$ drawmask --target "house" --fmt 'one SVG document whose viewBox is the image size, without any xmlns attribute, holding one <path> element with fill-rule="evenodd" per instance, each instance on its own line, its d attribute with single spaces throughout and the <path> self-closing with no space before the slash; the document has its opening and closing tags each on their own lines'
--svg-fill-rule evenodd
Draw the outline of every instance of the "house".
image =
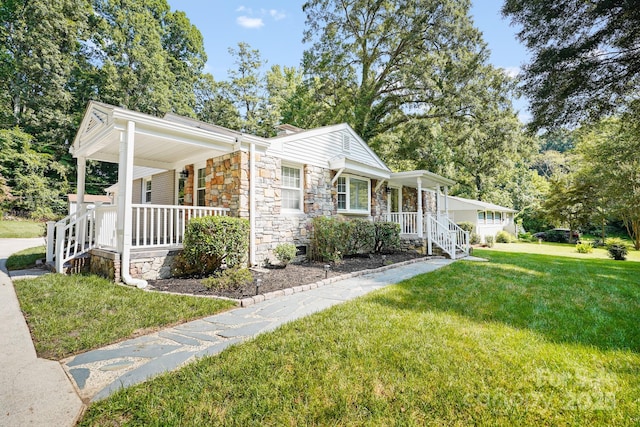
<svg viewBox="0 0 640 427">
<path fill-rule="evenodd" d="M 516 236 L 518 232 L 514 219 L 514 215 L 517 211 L 513 209 L 502 206 L 481 201 L 451 196 L 449 198 L 449 211 L 450 219 L 458 224 L 462 222 L 471 222 L 474 226 L 474 232 L 476 232 L 484 242 L 486 236 L 494 236 L 500 231 L 506 231 Z"/>
<path fill-rule="evenodd" d="M 82 209 L 93 209 L 96 205 L 105 204 L 113 204 L 113 199 L 108 195 L 84 195 L 83 200 Z M 67 194 L 68 207 L 68 211 L 69 215 L 74 214 L 78 206 L 78 194 Z"/>
<path fill-rule="evenodd" d="M 89 254 L 91 271 L 131 284 L 145 286 L 144 280 L 168 276 L 173 258 L 181 246 L 186 224 L 190 218 L 208 215 L 229 215 L 248 219 L 250 224 L 250 247 L 248 257 L 251 266 L 262 263 L 279 243 L 294 243 L 302 253 L 309 242 L 312 218 L 318 216 L 337 216 L 367 218 L 373 221 L 393 221 L 401 225 L 403 246 L 431 253 L 434 245 L 452 257 L 468 251 L 468 236 L 448 218 L 449 201 L 448 188 L 455 182 L 424 170 L 393 173 L 347 123 L 306 130 L 287 125 L 281 127 L 279 135 L 273 138 L 262 138 L 172 114 L 160 118 L 93 101 L 88 106 L 70 151 L 77 160 L 78 206 L 83 204 L 87 160 L 118 163 L 118 184 L 111 189 L 116 204 L 76 212 L 63 220 L 48 225 L 47 261 L 55 265 L 56 271 L 62 271 L 66 263 L 84 253 Z"/>
</svg>

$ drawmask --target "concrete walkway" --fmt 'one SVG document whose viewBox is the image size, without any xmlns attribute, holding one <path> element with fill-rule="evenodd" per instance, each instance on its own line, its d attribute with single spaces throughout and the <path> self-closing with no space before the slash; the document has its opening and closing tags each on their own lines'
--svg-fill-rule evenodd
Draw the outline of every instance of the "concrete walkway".
<svg viewBox="0 0 640 427">
<path fill-rule="evenodd" d="M 7 273 L 5 263 L 9 255 L 27 248 L 44 245 L 44 239 L 0 239 L 0 348 L 0 426 L 72 426 L 81 412 L 83 405 L 71 382 L 58 362 L 37 358 L 28 327 L 21 312 L 12 282 Z"/>
<path fill-rule="evenodd" d="M 218 354 L 230 345 L 242 342 L 264 332 L 272 330 L 283 324 L 414 276 L 432 271 L 451 263 L 449 259 L 433 259 L 389 269 L 385 271 L 342 280 L 306 291 L 278 297 L 202 319 L 190 322 L 152 334 L 122 342 L 74 356 L 62 361 L 64 368 L 74 380 L 83 399 L 95 401 L 105 398 L 118 389 L 140 383 L 156 375 L 173 370 L 202 356 Z"/>
</svg>

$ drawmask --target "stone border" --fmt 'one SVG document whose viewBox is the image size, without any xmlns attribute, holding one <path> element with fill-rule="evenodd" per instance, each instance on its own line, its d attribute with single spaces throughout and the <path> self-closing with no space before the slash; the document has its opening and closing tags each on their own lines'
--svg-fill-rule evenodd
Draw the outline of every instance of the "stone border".
<svg viewBox="0 0 640 427">
<path fill-rule="evenodd" d="M 443 256 L 426 256 L 396 263 L 376 268 L 357 271 L 329 278 L 316 282 L 292 287 L 240 299 L 236 299 L 222 296 L 210 295 L 199 295 L 174 292 L 160 291 L 153 289 L 145 289 L 149 292 L 157 292 L 165 294 L 217 299 L 234 302 L 238 307 L 247 307 L 263 301 L 274 299 L 280 297 L 310 290 L 325 286 L 339 281 L 361 276 L 385 271 L 394 268 L 435 259 L 447 259 Z"/>
<path fill-rule="evenodd" d="M 321 280 L 310 284 L 300 285 L 263 294 L 259 294 L 252 297 L 246 297 L 239 300 L 226 298 L 229 300 L 235 301 L 242 307 L 246 307 L 264 301 L 273 299 L 279 297 L 310 290 L 325 286 L 339 281 L 361 276 L 385 271 L 394 268 L 434 259 L 445 259 L 445 257 L 439 256 L 429 256 L 421 258 L 417 258 L 376 268 L 357 271 Z"/>
</svg>

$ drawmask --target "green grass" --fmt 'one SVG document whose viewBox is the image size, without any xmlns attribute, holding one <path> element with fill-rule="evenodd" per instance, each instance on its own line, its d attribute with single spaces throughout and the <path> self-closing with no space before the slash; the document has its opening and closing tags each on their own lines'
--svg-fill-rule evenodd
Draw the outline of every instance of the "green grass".
<svg viewBox="0 0 640 427">
<path fill-rule="evenodd" d="M 46 254 L 46 247 L 44 246 L 29 248 L 13 254 L 7 259 L 6 263 L 6 267 L 8 271 L 26 269 L 34 267 L 37 260 L 45 258 Z"/>
<path fill-rule="evenodd" d="M 480 251 L 476 253 L 491 260 L 487 263 L 458 262 L 435 272 L 417 277 L 284 326 L 280 329 L 164 376 L 120 392 L 89 407 L 80 425 L 482 425 L 491 426 L 534 425 L 638 425 L 640 421 L 640 288 L 640 263 Z"/>
<path fill-rule="evenodd" d="M 545 242 L 539 243 L 518 242 L 516 243 L 496 243 L 493 248 L 482 248 L 484 250 L 519 253 L 526 253 L 548 255 L 568 257 L 573 257 L 583 259 L 610 259 L 606 248 L 594 248 L 593 253 L 587 254 L 583 254 L 576 252 L 576 244 L 554 243 Z M 637 251 L 630 247 L 627 258 L 628 261 L 636 261 L 640 262 L 640 251 Z"/>
<path fill-rule="evenodd" d="M 46 224 L 41 222 L 22 220 L 0 220 L 0 238 L 29 238 L 40 237 L 45 234 Z"/>
<path fill-rule="evenodd" d="M 24 279 L 14 283 L 21 307 L 31 331 L 37 353 L 41 357 L 58 360 L 72 354 L 103 346 L 127 338 L 150 332 L 157 329 L 219 312 L 232 307 L 232 303 L 214 299 L 172 295 L 145 291 L 118 285 L 108 280 L 93 276 L 49 274 L 35 279 Z"/>
</svg>

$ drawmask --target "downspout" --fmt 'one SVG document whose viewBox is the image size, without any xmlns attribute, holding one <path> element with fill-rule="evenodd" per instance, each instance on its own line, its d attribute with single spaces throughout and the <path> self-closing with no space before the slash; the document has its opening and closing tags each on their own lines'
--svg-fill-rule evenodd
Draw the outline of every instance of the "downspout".
<svg viewBox="0 0 640 427">
<path fill-rule="evenodd" d="M 251 142 L 250 146 L 249 173 L 249 210 L 250 234 L 249 262 L 250 266 L 256 265 L 255 256 L 256 258 L 255 235 L 255 176 L 255 143 Z"/>
<path fill-rule="evenodd" d="M 121 255 L 121 264 L 120 271 L 122 280 L 125 284 L 142 289 L 146 288 L 148 284 L 146 280 L 133 278 L 130 274 L 130 254 L 132 238 L 132 203 L 131 199 L 133 183 L 132 177 L 133 173 L 134 142 L 135 132 L 135 122 L 129 120 L 127 124 L 126 137 L 122 132 L 121 134 L 118 179 L 120 190 L 118 196 L 118 219 L 120 222 L 118 228 L 118 244 Z"/>
</svg>

